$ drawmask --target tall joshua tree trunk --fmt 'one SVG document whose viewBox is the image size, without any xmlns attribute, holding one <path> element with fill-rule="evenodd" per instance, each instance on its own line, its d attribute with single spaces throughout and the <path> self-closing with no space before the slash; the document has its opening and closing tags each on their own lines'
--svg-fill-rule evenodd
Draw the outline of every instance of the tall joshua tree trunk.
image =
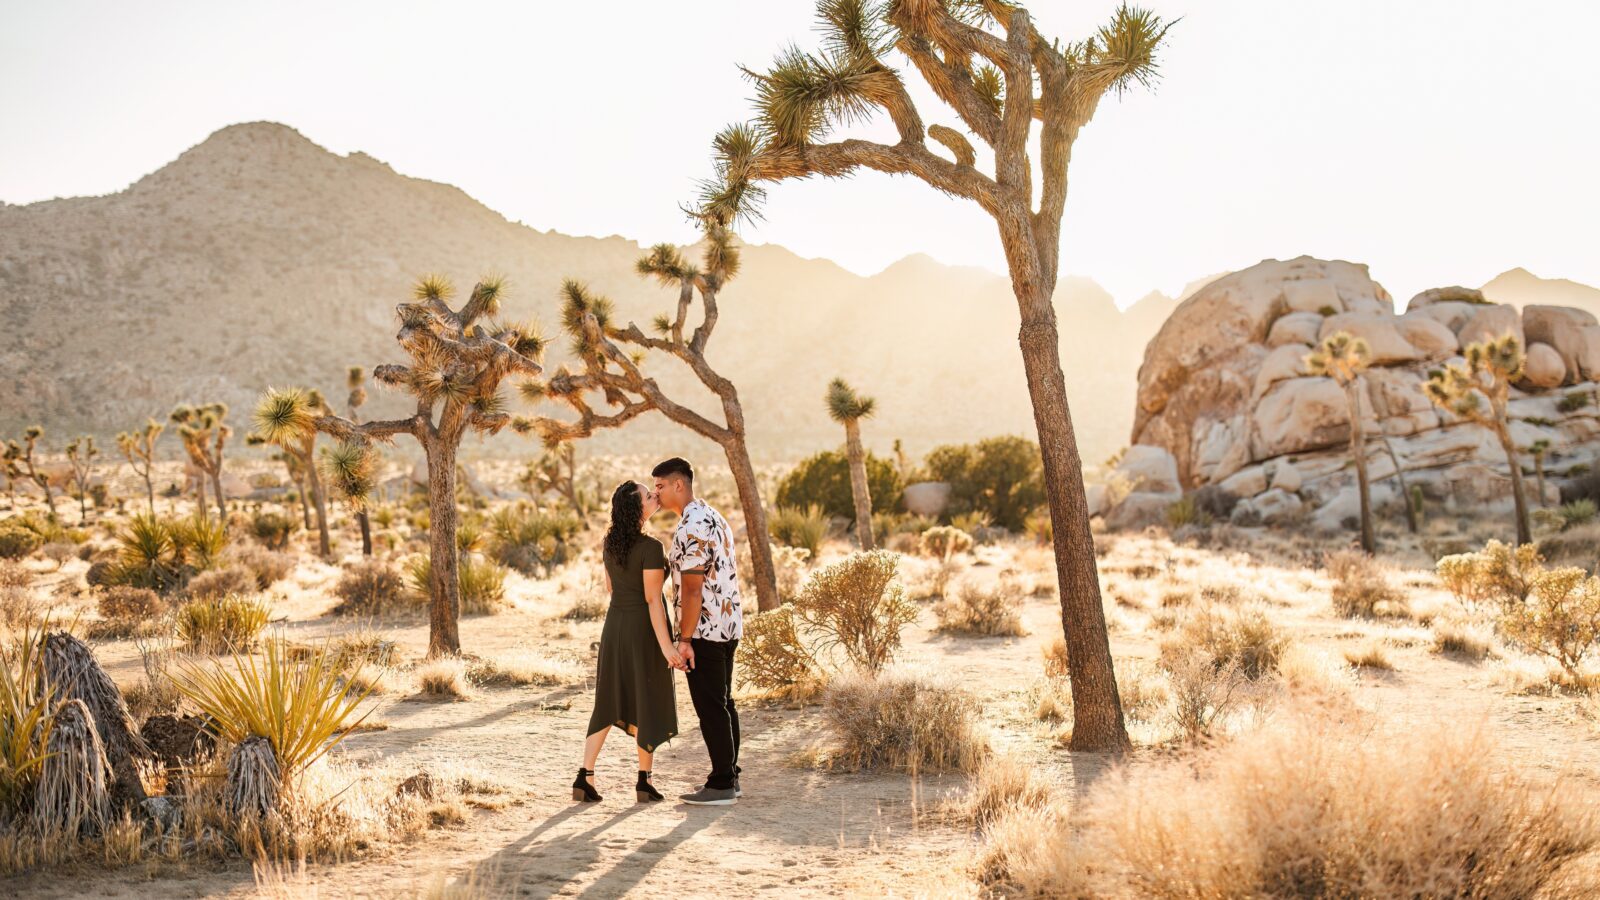
<svg viewBox="0 0 1600 900">
<path fill-rule="evenodd" d="M 295 482 L 300 505 L 302 509 L 303 521 L 304 530 L 310 531 L 312 527 L 312 521 L 306 481 L 302 473 L 297 472 Z"/>
<path fill-rule="evenodd" d="M 1506 455 L 1512 486 L 1514 509 L 1516 521 L 1517 541 L 1518 545 L 1532 543 L 1529 508 L 1525 494 L 1525 485 L 1517 450 L 1506 423 L 1506 411 L 1502 403 L 1494 402 L 1495 425 L 1493 429 Z"/>
<path fill-rule="evenodd" d="M 436 437 L 423 441 L 427 460 L 429 487 L 430 592 L 433 598 L 429 612 L 429 655 L 458 654 L 461 649 L 458 626 L 460 602 L 456 507 L 456 453 L 454 445 Z"/>
<path fill-rule="evenodd" d="M 1393 466 L 1405 512 L 1408 530 L 1412 534 L 1417 534 L 1419 530 L 1418 512 L 1413 504 L 1409 486 L 1405 477 L 1403 468 L 1397 454 L 1387 433 L 1380 426 L 1379 437 L 1382 445 Z"/>
<path fill-rule="evenodd" d="M 1364 552 L 1370 555 L 1377 551 L 1372 516 L 1365 436 L 1358 393 L 1359 381 L 1352 381 L 1345 386 L 1351 429 L 1351 452 L 1357 474 L 1358 485 L 1361 547 Z"/>
<path fill-rule="evenodd" d="M 737 423 L 741 439 L 721 442 L 739 497 L 746 527 L 746 545 L 749 551 L 757 589 L 758 609 L 768 610 L 766 593 L 760 587 L 776 584 L 776 571 L 771 549 L 766 511 L 762 503 L 757 476 L 747 449 L 746 441 L 742 439 L 743 417 L 736 395 L 723 403 L 730 425 Z"/>
<path fill-rule="evenodd" d="M 872 503 L 866 469 L 865 454 L 861 439 L 859 421 L 852 420 L 845 423 L 847 452 L 858 540 L 863 551 L 870 551 L 877 548 L 872 523 Z"/>
</svg>

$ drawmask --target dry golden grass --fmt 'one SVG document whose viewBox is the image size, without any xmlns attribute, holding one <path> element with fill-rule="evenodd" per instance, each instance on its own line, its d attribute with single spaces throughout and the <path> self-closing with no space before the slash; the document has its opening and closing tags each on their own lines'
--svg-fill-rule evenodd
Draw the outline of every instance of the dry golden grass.
<svg viewBox="0 0 1600 900">
<path fill-rule="evenodd" d="M 1257 605 L 1237 609 L 1209 607 L 1197 609 L 1183 618 L 1177 631 L 1160 641 L 1160 655 L 1163 665 L 1181 663 L 1197 652 L 1207 657 L 1214 667 L 1235 666 L 1243 677 L 1254 680 L 1275 671 L 1281 656 L 1290 643 L 1289 637 L 1274 621 L 1272 614 L 1264 607 Z"/>
<path fill-rule="evenodd" d="M 958 585 L 951 597 L 943 599 L 934 605 L 933 610 L 938 622 L 937 630 L 949 633 L 985 636 L 1023 636 L 1027 634 L 1018 611 L 1028 594 L 1022 580 L 1012 573 L 1003 573 L 994 586 L 986 587 L 969 580 Z"/>
<path fill-rule="evenodd" d="M 1494 768 L 1501 756 L 1479 730 L 1449 726 L 1372 734 L 1326 715 L 1294 714 L 1278 718 L 1265 729 L 1189 758 L 1116 771 L 1097 783 L 1069 820 L 1062 807 L 1013 806 L 990 827 L 978 867 L 986 881 L 1032 896 L 1195 898 L 1290 896 L 1373 897 L 1434 896 L 1526 897 L 1557 885 L 1564 865 L 1600 843 L 1593 807 L 1563 786 Z"/>
<path fill-rule="evenodd" d="M 1395 667 L 1384 646 L 1379 641 L 1368 641 L 1357 647 L 1348 649 L 1344 653 L 1344 657 L 1347 663 L 1357 669 L 1364 669 L 1378 671 L 1393 671 Z"/>
<path fill-rule="evenodd" d="M 824 722 L 832 741 L 816 750 L 813 761 L 822 766 L 849 770 L 882 769 L 916 772 L 974 771 L 989 754 L 989 739 L 977 722 L 979 709 L 971 697 L 958 689 L 926 675 L 908 671 L 886 671 L 875 675 L 853 672 L 834 677 L 824 693 Z"/>
<path fill-rule="evenodd" d="M 465 661 L 455 657 L 443 656 L 418 663 L 413 673 L 417 691 L 422 696 L 436 699 L 463 700 L 471 698 L 477 694 L 468 676 Z"/>
<path fill-rule="evenodd" d="M 1330 596 L 1335 611 L 1342 615 L 1356 617 L 1402 616 L 1407 614 L 1406 595 L 1392 583 L 1389 569 L 1376 559 L 1357 550 L 1342 550 L 1326 554 L 1323 566 L 1334 583 Z"/>
<path fill-rule="evenodd" d="M 1036 775 L 1037 767 L 1012 754 L 998 753 L 991 756 L 972 777 L 967 789 L 944 804 L 942 811 L 948 819 L 984 828 L 1016 807 L 1040 808 L 1048 804 L 1052 796 L 1050 785 Z"/>
<path fill-rule="evenodd" d="M 1493 637 L 1491 632 L 1487 629 L 1459 619 L 1440 619 L 1432 625 L 1433 637 L 1432 648 L 1435 652 L 1473 660 L 1482 660 L 1493 654 Z"/>
<path fill-rule="evenodd" d="M 467 676 L 472 684 L 487 686 L 558 686 L 582 683 L 588 675 L 587 671 L 571 659 L 529 649 L 520 649 L 472 660 L 467 665 Z"/>
</svg>

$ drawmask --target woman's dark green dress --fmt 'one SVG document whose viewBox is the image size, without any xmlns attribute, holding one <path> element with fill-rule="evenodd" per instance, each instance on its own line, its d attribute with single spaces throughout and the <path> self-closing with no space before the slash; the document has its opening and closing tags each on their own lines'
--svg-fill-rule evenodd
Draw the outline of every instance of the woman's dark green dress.
<svg viewBox="0 0 1600 900">
<path fill-rule="evenodd" d="M 602 632 L 598 656 L 595 705 L 586 734 L 591 735 L 610 725 L 622 728 L 636 737 L 638 747 L 651 753 L 678 733 L 673 675 L 661 651 L 651 620 L 644 590 L 644 570 L 666 568 L 662 544 L 650 536 L 642 536 L 632 548 L 623 566 L 608 558 L 604 561 L 611 585 L 611 597 Z"/>
</svg>

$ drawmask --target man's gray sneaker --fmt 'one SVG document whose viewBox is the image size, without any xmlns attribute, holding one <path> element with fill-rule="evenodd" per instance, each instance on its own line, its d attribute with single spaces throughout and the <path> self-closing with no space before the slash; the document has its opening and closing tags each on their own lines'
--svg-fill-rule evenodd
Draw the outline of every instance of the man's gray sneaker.
<svg viewBox="0 0 1600 900">
<path fill-rule="evenodd" d="M 681 795 L 679 800 L 691 805 L 709 806 L 732 805 L 736 802 L 737 792 L 735 788 L 718 789 L 705 787 L 700 790 L 690 794 Z"/>
<path fill-rule="evenodd" d="M 736 797 L 742 797 L 742 789 L 739 777 L 735 776 L 733 783 L 734 792 Z"/>
</svg>

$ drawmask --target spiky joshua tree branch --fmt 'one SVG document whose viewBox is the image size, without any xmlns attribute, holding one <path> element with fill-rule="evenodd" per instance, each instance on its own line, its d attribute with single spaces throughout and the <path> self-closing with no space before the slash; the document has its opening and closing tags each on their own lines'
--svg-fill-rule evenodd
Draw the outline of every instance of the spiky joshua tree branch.
<svg viewBox="0 0 1600 900">
<path fill-rule="evenodd" d="M 498 322 L 506 282 L 498 277 L 481 278 L 459 309 L 449 305 L 454 289 L 444 277 L 429 275 L 415 285 L 412 299 L 396 306 L 401 327 L 395 338 L 409 358 L 409 365 L 378 365 L 371 373 L 378 384 L 408 393 L 417 403 L 410 418 L 359 422 L 326 412 L 314 418 L 311 427 L 341 442 L 323 456 L 323 468 L 342 495 L 358 505 L 375 488 L 373 444 L 390 442 L 399 435 L 410 435 L 421 445 L 427 457 L 430 505 L 430 656 L 460 653 L 458 623 L 460 604 L 455 496 L 456 457 L 460 441 L 468 431 L 492 436 L 512 421 L 502 383 L 509 378 L 532 379 L 539 377 L 546 341 L 532 322 Z"/>
<path fill-rule="evenodd" d="M 227 517 L 226 500 L 221 482 L 225 445 L 233 430 L 225 422 L 228 411 L 227 404 L 218 402 L 197 406 L 180 405 L 171 412 L 169 419 L 178 426 L 178 433 L 185 450 L 197 472 L 198 484 L 197 514 L 205 516 L 205 480 L 209 477 L 213 488 L 219 515 L 225 524 Z"/>
<path fill-rule="evenodd" d="M 1458 417 L 1488 428 L 1500 442 L 1509 465 L 1516 519 L 1517 544 L 1532 543 L 1530 518 L 1517 449 L 1510 433 L 1508 406 L 1511 383 L 1522 377 L 1525 355 L 1520 340 L 1511 332 L 1498 338 L 1470 344 L 1463 350 L 1464 362 L 1430 371 L 1423 389 L 1434 404 Z"/>
<path fill-rule="evenodd" d="M 632 323 L 623 326 L 616 322 L 612 301 L 570 278 L 561 287 L 563 329 L 569 334 L 581 371 L 560 368 L 546 383 L 528 385 L 529 397 L 558 399 L 578 415 L 575 420 L 546 417 L 519 420 L 513 424 L 519 431 L 537 431 L 549 447 L 590 436 L 598 429 L 619 427 L 650 410 L 717 443 L 723 450 L 738 491 L 745 520 L 759 609 L 771 609 L 780 604 L 769 540 L 766 513 L 748 448 L 745 422 L 736 387 L 711 366 L 705 352 L 719 319 L 718 297 L 722 287 L 738 273 L 740 259 L 735 237 L 726 226 L 708 221 L 704 223 L 704 248 L 700 265 L 692 264 L 671 244 L 657 244 L 636 264 L 636 273 L 678 291 L 676 309 L 654 319 L 651 335 Z M 641 368 L 651 351 L 679 360 L 722 402 L 720 421 L 669 398 Z M 690 310 L 698 297 L 700 318 L 690 331 Z M 588 395 L 600 394 L 607 411 L 597 411 Z"/>
</svg>

